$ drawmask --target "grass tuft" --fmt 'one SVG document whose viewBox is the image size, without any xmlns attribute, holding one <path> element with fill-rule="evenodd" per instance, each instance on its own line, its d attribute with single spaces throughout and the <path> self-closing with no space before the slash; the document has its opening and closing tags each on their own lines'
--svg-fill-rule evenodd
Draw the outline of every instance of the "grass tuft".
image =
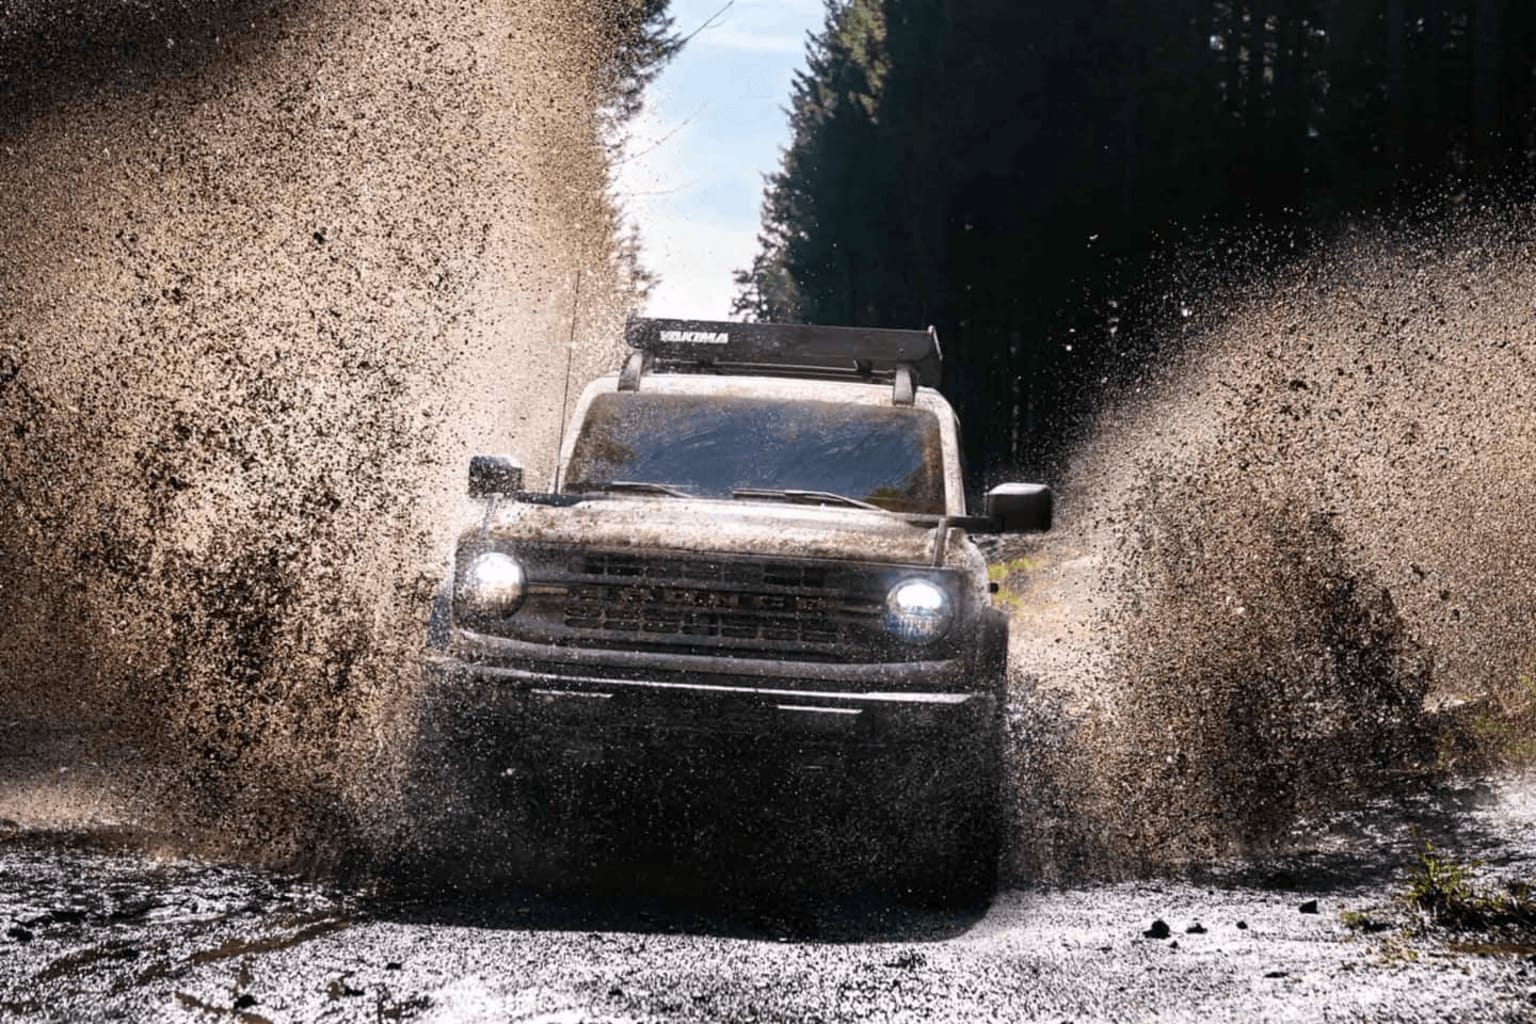
<svg viewBox="0 0 1536 1024">
<path fill-rule="evenodd" d="M 1400 899 L 1417 918 L 1420 932 L 1436 927 L 1451 930 L 1536 929 L 1536 893 L 1528 883 L 1512 882 L 1498 888 L 1479 882 L 1478 871 L 1484 864 L 1480 861 L 1459 861 L 1438 851 L 1427 840 L 1417 855 Z"/>
<path fill-rule="evenodd" d="M 1039 568 L 1041 561 L 1037 558 L 1026 556 L 1021 556 L 1003 561 L 990 563 L 987 568 L 989 582 L 995 585 L 994 602 L 996 606 L 1011 613 L 1019 609 L 1023 603 L 1023 598 L 1017 587 L 1021 587 L 1025 576 Z"/>
</svg>

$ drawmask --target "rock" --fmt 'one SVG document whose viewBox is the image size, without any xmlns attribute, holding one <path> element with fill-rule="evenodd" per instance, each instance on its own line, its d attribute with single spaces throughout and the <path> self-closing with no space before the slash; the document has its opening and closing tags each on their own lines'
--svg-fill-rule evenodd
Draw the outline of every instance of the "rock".
<svg viewBox="0 0 1536 1024">
<path fill-rule="evenodd" d="M 27 928 L 20 925 L 14 925 L 6 931 L 6 935 L 17 942 L 22 943 L 30 942 L 34 937 L 34 933 Z"/>
<path fill-rule="evenodd" d="M 1265 978 L 1272 979 L 1276 979 L 1288 977 L 1288 972 L 1281 970 L 1267 972 L 1264 976 Z"/>
<path fill-rule="evenodd" d="M 1319 914 L 1319 905 L 1317 900 L 1313 899 L 1302 903 L 1299 908 L 1300 913 L 1307 914 Z"/>
<path fill-rule="evenodd" d="M 233 1003 L 233 1008 L 237 1010 L 243 1010 L 259 1004 L 259 1000 L 256 997 L 248 993 L 244 993 L 236 997 Z"/>
<path fill-rule="evenodd" d="M 1246 921 L 1240 920 L 1236 923 L 1236 927 L 1240 930 L 1247 930 L 1249 926 Z"/>
<path fill-rule="evenodd" d="M 333 1000 L 356 997 L 364 995 L 364 990 L 356 988 L 349 984 L 345 975 L 343 977 L 332 981 L 327 988 L 327 996 Z"/>
<path fill-rule="evenodd" d="M 1198 922 L 1197 922 L 1186 928 L 1186 934 L 1207 934 L 1207 929 Z"/>
<path fill-rule="evenodd" d="M 1171 930 L 1168 924 L 1161 919 L 1157 919 L 1152 923 L 1151 927 L 1143 932 L 1144 937 L 1157 940 L 1166 939 L 1171 935 Z"/>
</svg>

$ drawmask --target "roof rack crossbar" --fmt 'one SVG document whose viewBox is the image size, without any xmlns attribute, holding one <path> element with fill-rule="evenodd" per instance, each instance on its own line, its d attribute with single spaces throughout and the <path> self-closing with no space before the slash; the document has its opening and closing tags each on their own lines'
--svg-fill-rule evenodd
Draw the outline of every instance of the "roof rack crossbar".
<svg viewBox="0 0 1536 1024">
<path fill-rule="evenodd" d="M 935 329 L 925 331 L 787 324 L 767 324 L 690 320 L 631 318 L 625 330 L 629 345 L 648 358 L 644 363 L 627 362 L 624 376 L 626 384 L 633 365 L 635 387 L 641 372 L 652 367 L 685 372 L 738 372 L 770 375 L 842 377 L 893 381 L 899 395 L 904 395 L 901 370 L 905 367 L 915 386 L 939 387 L 942 355 Z"/>
</svg>

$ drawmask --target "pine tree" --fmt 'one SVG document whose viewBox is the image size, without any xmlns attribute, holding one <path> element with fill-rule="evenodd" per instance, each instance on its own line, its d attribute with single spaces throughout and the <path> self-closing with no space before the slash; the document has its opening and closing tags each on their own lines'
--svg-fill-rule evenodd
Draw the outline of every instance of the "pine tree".
<svg viewBox="0 0 1536 1024">
<path fill-rule="evenodd" d="M 1180 244 L 1220 242 L 1262 270 L 1278 257 L 1261 246 L 1232 246 L 1258 229 L 1301 231 L 1458 182 L 1497 182 L 1503 189 L 1531 189 L 1536 161 L 1536 7 L 1518 0 L 1097 0 L 1050 4 L 1012 0 L 832 0 L 790 98 L 791 143 L 767 184 L 759 255 L 739 276 L 738 312 L 760 318 L 905 327 L 937 326 L 945 345 L 945 387 L 963 417 L 985 426 L 968 432 L 970 462 L 1041 465 L 1106 380 L 1157 357 L 1152 328 L 1180 308 Z"/>
<path fill-rule="evenodd" d="M 674 31 L 674 22 L 669 13 L 670 0 L 605 0 L 600 9 L 607 22 L 605 28 L 611 41 L 608 54 L 602 68 L 601 85 L 607 95 L 607 105 L 612 117 L 621 122 L 633 118 L 643 106 L 645 90 L 665 66 L 680 52 L 683 42 Z"/>
<path fill-rule="evenodd" d="M 741 288 L 735 311 L 764 318 L 817 320 L 844 323 L 868 323 L 872 309 L 871 297 L 862 293 L 878 243 L 877 190 L 873 187 L 881 139 L 877 119 L 886 67 L 882 5 L 876 0 L 828 0 L 826 26 L 808 45 L 807 68 L 795 76 L 790 103 L 791 141 L 778 172 L 770 176 L 764 204 L 762 250 L 752 269 L 737 276 Z"/>
</svg>

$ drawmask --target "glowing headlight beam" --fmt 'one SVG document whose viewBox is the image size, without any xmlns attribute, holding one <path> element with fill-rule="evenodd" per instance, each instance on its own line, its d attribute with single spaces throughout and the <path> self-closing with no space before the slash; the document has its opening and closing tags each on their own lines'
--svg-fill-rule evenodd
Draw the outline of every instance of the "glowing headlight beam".
<svg viewBox="0 0 1536 1024">
<path fill-rule="evenodd" d="M 515 613 L 521 605 L 527 592 L 527 582 L 525 570 L 519 561 L 510 555 L 500 552 L 487 552 L 476 556 L 461 576 L 456 593 L 456 603 L 462 615 L 475 618 L 504 619 Z"/>
<path fill-rule="evenodd" d="M 951 624 L 953 613 L 950 598 L 943 588 L 927 579 L 915 578 L 899 581 L 887 594 L 885 622 L 887 630 L 903 642 L 914 644 L 928 644 L 942 637 Z"/>
</svg>

